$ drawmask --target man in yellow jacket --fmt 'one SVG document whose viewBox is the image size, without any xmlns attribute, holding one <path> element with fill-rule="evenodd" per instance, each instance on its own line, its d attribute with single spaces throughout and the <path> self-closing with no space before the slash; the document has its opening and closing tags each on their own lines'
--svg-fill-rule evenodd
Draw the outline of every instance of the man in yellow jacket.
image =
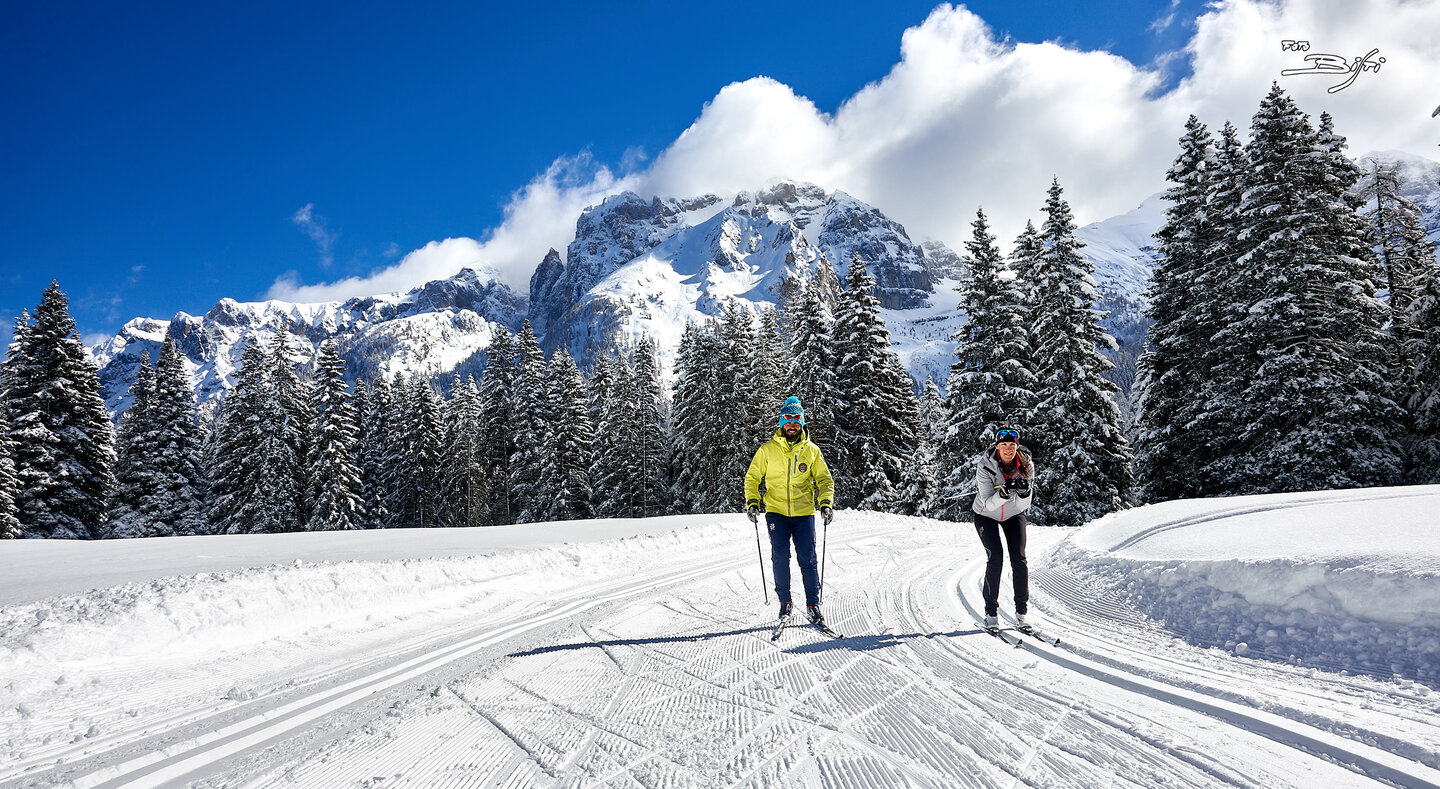
<svg viewBox="0 0 1440 789">
<path fill-rule="evenodd" d="M 812 443 L 805 432 L 804 412 L 798 397 L 787 398 L 781 410 L 777 432 L 755 452 L 745 477 L 745 490 L 748 517 L 755 523 L 761 510 L 761 483 L 765 486 L 763 504 L 771 541 L 774 581 L 782 619 L 790 619 L 792 608 L 790 585 L 790 544 L 793 539 L 805 591 L 809 622 L 825 625 L 820 609 L 814 514 L 817 506 L 827 526 L 833 518 L 834 483 L 819 447 Z"/>
</svg>

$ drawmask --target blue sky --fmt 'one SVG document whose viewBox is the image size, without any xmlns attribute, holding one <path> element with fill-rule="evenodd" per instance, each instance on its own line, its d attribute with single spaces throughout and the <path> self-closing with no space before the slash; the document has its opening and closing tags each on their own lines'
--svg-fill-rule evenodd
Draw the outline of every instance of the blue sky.
<svg viewBox="0 0 1440 789">
<path fill-rule="evenodd" d="M 113 333 L 130 317 L 205 312 L 220 298 L 261 299 L 283 275 L 307 284 L 369 275 L 433 240 L 464 236 L 480 239 L 503 222 L 513 196 L 559 158 L 588 153 L 580 169 L 607 169 L 618 176 L 645 167 L 691 125 L 725 85 L 760 75 L 772 77 L 829 114 L 869 83 L 885 78 L 900 59 L 901 34 L 927 20 L 932 2 L 781 2 L 770 5 L 695 3 L 476 4 L 322 3 L 27 3 L 11 8 L 0 36 L 0 158 L 5 242 L 0 251 L 0 316 L 7 326 L 21 308 L 34 305 L 52 277 L 68 292 L 83 334 Z M 1106 49 L 1145 69 L 1185 44 L 1203 7 L 1197 0 L 1166 3 L 1113 1 L 1085 3 L 967 3 L 999 38 L 1020 42 L 1056 41 L 1078 50 Z M 1189 71 L 1181 58 L 1162 69 L 1162 93 Z"/>
</svg>

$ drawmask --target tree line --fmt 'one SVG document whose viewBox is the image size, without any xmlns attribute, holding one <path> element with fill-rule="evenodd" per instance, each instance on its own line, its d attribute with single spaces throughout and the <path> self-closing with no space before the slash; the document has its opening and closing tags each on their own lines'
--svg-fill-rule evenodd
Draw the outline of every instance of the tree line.
<svg viewBox="0 0 1440 789">
<path fill-rule="evenodd" d="M 654 339 L 644 337 L 583 373 L 564 349 L 545 357 L 528 323 L 515 335 L 497 326 L 479 375 L 454 376 L 444 396 L 424 375 L 380 376 L 348 386 L 346 366 L 329 340 L 305 366 L 284 330 L 246 346 L 215 424 L 202 428 L 183 358 L 167 337 L 155 363 L 142 359 L 128 408 L 114 430 L 61 290 L 53 282 L 33 314 L 22 313 L 0 373 L 0 537 L 88 538 L 497 524 L 739 510 L 742 474 L 754 449 L 774 434 L 778 407 L 789 394 L 802 397 L 809 435 L 827 454 L 842 506 L 964 521 L 974 494 L 973 463 L 1000 424 L 1019 425 L 1040 471 L 1035 519 L 1073 526 L 1128 505 L 1174 498 L 1440 481 L 1440 264 L 1393 169 L 1358 169 L 1326 114 L 1316 127 L 1277 86 L 1261 101 L 1247 141 L 1227 122 L 1216 140 L 1196 117 L 1189 118 L 1168 182 L 1166 215 L 1149 292 L 1151 323 L 1132 395 L 1134 424 L 1124 425 L 1093 274 L 1058 179 L 1048 189 L 1040 228 L 1029 221 L 1004 256 L 982 209 L 972 223 L 958 308 L 966 314 L 945 388 L 912 380 L 893 349 L 865 261 L 853 256 L 842 282 L 823 255 L 812 274 L 787 283 L 780 306 L 758 310 L 733 300 L 718 317 L 685 327 L 675 359 L 674 385 L 663 386 Z"/>
</svg>

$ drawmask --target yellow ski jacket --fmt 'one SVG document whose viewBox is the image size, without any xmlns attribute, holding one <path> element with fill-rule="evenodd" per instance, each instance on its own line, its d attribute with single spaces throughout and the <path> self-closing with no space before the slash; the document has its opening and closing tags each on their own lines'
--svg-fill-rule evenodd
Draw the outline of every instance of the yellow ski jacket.
<svg viewBox="0 0 1440 789">
<path fill-rule="evenodd" d="M 765 487 L 763 505 L 764 511 L 790 516 L 801 516 L 813 514 L 817 507 L 833 506 L 834 483 L 820 449 L 808 439 L 808 433 L 802 431 L 799 441 L 791 445 L 777 428 L 773 437 L 758 448 L 753 457 L 746 474 L 744 483 L 747 506 L 752 503 L 761 503 L 760 486 L 763 480 Z"/>
</svg>

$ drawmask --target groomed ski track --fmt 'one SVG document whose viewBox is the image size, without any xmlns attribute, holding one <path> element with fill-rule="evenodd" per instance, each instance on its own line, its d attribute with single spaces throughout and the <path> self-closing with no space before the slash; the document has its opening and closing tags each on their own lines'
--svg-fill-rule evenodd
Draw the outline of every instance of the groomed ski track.
<svg viewBox="0 0 1440 789">
<path fill-rule="evenodd" d="M 980 551 L 971 526 L 843 512 L 829 531 L 826 618 L 848 637 L 836 641 L 798 623 L 770 642 L 775 605 L 763 606 L 750 526 L 738 515 L 734 540 L 689 557 L 655 556 L 650 574 L 627 573 L 524 606 L 432 623 L 424 634 L 376 642 L 342 662 L 254 668 L 254 697 L 228 701 L 190 694 L 179 680 L 137 681 L 136 696 L 164 699 L 164 707 L 100 738 L 49 746 L 24 764 L 0 767 L 0 786 L 44 786 L 783 787 L 1249 786 L 1253 787 L 1440 786 L 1440 737 L 1433 722 L 1440 707 L 1428 692 L 1195 648 L 1044 568 L 1043 555 L 1066 532 L 1031 528 L 1033 607 L 1064 644 L 1055 648 L 1030 639 L 1013 649 L 978 629 Z M 1007 573 L 1001 607 L 1010 605 Z"/>
</svg>

